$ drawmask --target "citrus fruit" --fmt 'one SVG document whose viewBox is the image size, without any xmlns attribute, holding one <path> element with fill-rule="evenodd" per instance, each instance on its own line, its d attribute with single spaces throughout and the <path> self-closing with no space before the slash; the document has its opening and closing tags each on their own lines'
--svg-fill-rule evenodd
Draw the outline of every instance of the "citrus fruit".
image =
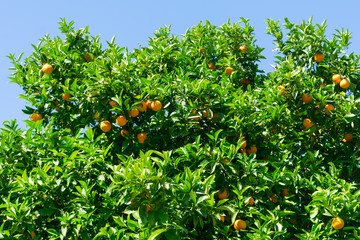
<svg viewBox="0 0 360 240">
<path fill-rule="evenodd" d="M 288 189 L 285 189 L 281 192 L 283 196 L 288 196 L 289 194 Z"/>
<path fill-rule="evenodd" d="M 144 101 L 143 100 L 139 106 L 140 109 L 138 110 L 141 112 L 145 112 L 147 110 L 148 104 L 148 103 Z"/>
<path fill-rule="evenodd" d="M 87 53 L 85 56 L 85 60 L 89 62 L 89 60 L 90 62 L 93 57 L 94 59 L 94 55 L 91 53 Z"/>
<path fill-rule="evenodd" d="M 316 53 L 314 57 L 315 61 L 318 62 L 318 63 L 323 61 L 324 59 L 324 55 L 320 53 Z"/>
<path fill-rule="evenodd" d="M 344 137 L 343 142 L 348 143 L 352 141 L 352 134 L 351 133 L 348 133 L 344 134 Z"/>
<path fill-rule="evenodd" d="M 208 65 L 208 68 L 214 70 L 215 70 L 216 67 L 215 66 L 211 61 Z"/>
<path fill-rule="evenodd" d="M 319 85 L 321 87 L 325 87 L 327 85 L 324 83 Z"/>
<path fill-rule="evenodd" d="M 143 144 L 144 142 L 147 138 L 147 134 L 143 132 L 141 134 L 140 132 L 137 136 L 139 143 Z"/>
<path fill-rule="evenodd" d="M 121 132 L 121 136 L 125 137 L 126 134 L 128 137 L 129 133 L 127 130 L 122 129 Z"/>
<path fill-rule="evenodd" d="M 207 108 L 205 112 L 205 110 L 202 112 L 205 119 L 206 118 L 209 116 L 209 111 Z"/>
<path fill-rule="evenodd" d="M 331 104 L 327 104 L 325 109 L 325 113 L 328 115 L 330 115 L 330 113 L 328 112 L 335 110 L 335 107 Z"/>
<path fill-rule="evenodd" d="M 349 88 L 350 84 L 348 80 L 346 79 L 342 79 L 340 82 L 340 87 L 344 89 L 345 89 Z"/>
<path fill-rule="evenodd" d="M 256 153 L 257 151 L 257 147 L 255 146 L 251 146 L 250 148 L 246 150 L 246 153 L 249 155 L 253 153 Z"/>
<path fill-rule="evenodd" d="M 63 94 L 62 97 L 63 100 L 69 100 L 71 98 L 71 94 L 67 93 L 65 94 Z"/>
<path fill-rule="evenodd" d="M 273 203 L 277 203 L 278 202 L 277 197 L 275 193 L 272 193 L 272 197 L 271 195 L 270 199 Z"/>
<path fill-rule="evenodd" d="M 221 215 L 220 214 L 220 218 L 222 222 L 225 222 L 225 216 Z"/>
<path fill-rule="evenodd" d="M 119 126 L 123 126 L 126 125 L 127 121 L 126 117 L 122 116 L 118 116 L 120 117 L 117 117 L 116 122 Z"/>
<path fill-rule="evenodd" d="M 243 140 L 243 143 L 241 147 L 239 148 L 241 149 L 245 149 L 247 145 L 247 144 L 246 140 Z"/>
<path fill-rule="evenodd" d="M 160 101 L 156 100 L 157 101 L 153 101 L 151 104 L 151 109 L 154 111 L 159 111 L 162 107 L 162 105 Z"/>
<path fill-rule="evenodd" d="M 36 235 L 36 234 L 33 230 L 31 233 L 31 238 L 34 239 Z"/>
<path fill-rule="evenodd" d="M 53 67 L 49 64 L 47 63 L 43 65 L 42 70 L 45 74 L 51 74 L 53 71 Z"/>
<path fill-rule="evenodd" d="M 108 121 L 102 121 L 100 124 L 100 129 L 105 132 L 109 132 L 110 131 L 112 127 L 110 122 Z"/>
<path fill-rule="evenodd" d="M 239 47 L 241 48 L 240 49 L 241 53 L 246 53 L 247 51 L 247 47 L 243 45 Z"/>
<path fill-rule="evenodd" d="M 219 120 L 220 119 L 220 115 L 218 113 L 214 113 L 212 119 L 215 120 Z"/>
<path fill-rule="evenodd" d="M 97 112 L 94 114 L 94 119 L 95 117 L 96 121 L 99 115 Z"/>
<path fill-rule="evenodd" d="M 225 199 L 227 199 L 229 196 L 229 194 L 225 188 L 218 190 L 218 194 L 217 192 L 218 197 L 220 200 Z"/>
<path fill-rule="evenodd" d="M 190 111 L 194 114 L 197 114 L 196 110 L 194 110 Z M 199 121 L 200 119 L 201 118 L 198 117 L 194 118 L 195 120 Z"/>
<path fill-rule="evenodd" d="M 38 113 L 33 113 L 31 117 L 31 121 L 36 122 L 42 119 L 42 115 Z"/>
<path fill-rule="evenodd" d="M 109 101 L 109 105 L 115 107 L 113 106 L 117 106 L 119 104 L 115 101 Z"/>
<path fill-rule="evenodd" d="M 316 125 L 315 124 L 315 123 L 310 120 L 309 118 L 305 118 L 303 121 L 303 126 L 306 128 L 310 128 Z"/>
<path fill-rule="evenodd" d="M 232 67 L 228 67 L 225 69 L 225 73 L 230 76 L 233 72 L 234 71 Z"/>
<path fill-rule="evenodd" d="M 204 52 L 204 48 L 202 46 L 200 49 L 200 53 L 203 53 Z"/>
<path fill-rule="evenodd" d="M 333 219 L 332 223 L 332 227 L 337 230 L 339 230 L 343 228 L 344 226 L 344 222 L 342 218 L 338 217 L 337 217 Z"/>
<path fill-rule="evenodd" d="M 246 205 L 248 205 L 248 203 L 251 207 L 254 203 L 254 199 L 255 198 L 251 197 L 250 198 L 247 202 L 246 200 Z"/>
<path fill-rule="evenodd" d="M 282 93 L 281 94 L 281 95 L 285 95 L 285 87 L 283 86 L 278 86 L 278 92 Z"/>
<path fill-rule="evenodd" d="M 332 79 L 333 83 L 338 84 L 341 82 L 341 75 L 339 74 L 334 74 L 332 77 Z"/>
<path fill-rule="evenodd" d="M 307 104 L 311 102 L 312 100 L 312 96 L 307 94 L 303 94 L 302 97 L 302 101 Z"/>
<path fill-rule="evenodd" d="M 247 229 L 246 228 L 246 222 L 240 219 L 236 219 L 238 220 L 235 220 L 234 225 L 234 229 L 238 231 L 243 230 Z"/>
<path fill-rule="evenodd" d="M 137 117 L 139 114 L 139 110 L 137 109 L 132 109 L 129 113 L 130 116 L 133 117 Z"/>
<path fill-rule="evenodd" d="M 249 80 L 245 78 L 244 78 L 240 80 L 240 84 L 245 87 L 247 87 L 248 84 L 250 84 Z"/>
<path fill-rule="evenodd" d="M 146 101 L 147 107 L 148 108 L 150 108 L 151 110 L 151 105 L 152 101 L 148 100 Z"/>
</svg>

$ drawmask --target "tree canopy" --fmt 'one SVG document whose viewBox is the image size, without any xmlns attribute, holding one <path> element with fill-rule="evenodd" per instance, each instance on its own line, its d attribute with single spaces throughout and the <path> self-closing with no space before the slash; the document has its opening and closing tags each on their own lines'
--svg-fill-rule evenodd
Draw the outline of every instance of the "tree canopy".
<svg viewBox="0 0 360 240">
<path fill-rule="evenodd" d="M 131 51 L 116 44 L 114 37 L 104 47 L 98 36 L 91 36 L 87 27 L 77 30 L 63 19 L 59 23 L 63 37 L 44 36 L 28 58 L 9 56 L 14 66 L 11 81 L 21 86 L 24 92 L 20 97 L 29 101 L 23 112 L 29 114 L 28 129 L 20 130 L 15 121 L 5 122 L 0 134 L 0 237 L 7 239 L 287 239 L 358 239 L 360 234 L 360 177 L 359 148 L 360 56 L 346 51 L 350 43 L 351 33 L 337 29 L 330 39 L 325 35 L 326 21 L 321 24 L 313 24 L 311 19 L 296 25 L 285 18 L 284 23 L 267 19 L 267 33 L 273 36 L 276 53 L 276 61 L 272 72 L 266 74 L 259 66 L 264 48 L 256 44 L 254 30 L 248 19 L 240 18 L 239 23 L 228 22 L 218 27 L 207 21 L 192 27 L 181 36 L 172 35 L 168 26 L 161 28 L 148 40 L 148 45 Z"/>
</svg>

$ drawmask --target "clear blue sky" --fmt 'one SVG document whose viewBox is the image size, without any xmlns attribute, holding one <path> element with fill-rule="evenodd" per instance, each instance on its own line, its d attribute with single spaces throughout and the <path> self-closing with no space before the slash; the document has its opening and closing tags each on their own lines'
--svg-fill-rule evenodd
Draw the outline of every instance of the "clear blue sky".
<svg viewBox="0 0 360 240">
<path fill-rule="evenodd" d="M 311 15 L 314 23 L 320 23 L 327 18 L 328 29 L 327 34 L 329 38 L 335 29 L 345 28 L 353 33 L 352 44 L 347 53 L 354 52 L 360 54 L 360 0 L 336 1 L 284 1 L 275 0 L 269 1 L 245 1 L 237 0 L 229 1 L 225 0 L 219 1 L 208 0 L 204 1 L 189 0 L 177 1 L 162 0 L 150 1 L 123 1 L 119 0 L 105 1 L 80 0 L 48 1 L 39 0 L 35 1 L 7 1 L 3 0 L 0 4 L 0 24 L 2 33 L 0 39 L 0 123 L 16 118 L 23 129 L 26 125 L 22 120 L 29 119 L 29 115 L 24 115 L 21 110 L 27 102 L 17 97 L 22 92 L 19 86 L 9 82 L 10 68 L 10 61 L 5 56 L 12 52 L 18 55 L 24 51 L 26 57 L 32 53 L 31 44 L 37 44 L 39 38 L 48 33 L 53 37 L 60 34 L 57 23 L 61 17 L 65 17 L 67 21 L 75 20 L 75 28 L 82 28 L 89 25 L 91 35 L 100 35 L 103 43 L 116 35 L 116 43 L 122 46 L 126 46 L 130 49 L 136 48 L 140 44 L 146 47 L 148 37 L 152 35 L 158 28 L 164 25 L 172 25 L 172 33 L 176 35 L 183 34 L 187 28 L 197 24 L 201 21 L 209 20 L 212 24 L 221 25 L 229 19 L 233 22 L 239 21 L 239 17 L 249 18 L 251 23 L 255 28 L 256 37 L 260 46 L 267 49 L 262 53 L 268 58 L 261 63 L 261 67 L 267 71 L 272 71 L 270 66 L 273 62 L 272 41 L 271 37 L 266 35 L 266 29 L 265 19 L 270 18 L 283 21 L 284 17 L 288 17 L 291 21 L 299 23 L 304 19 L 308 20 Z"/>
</svg>

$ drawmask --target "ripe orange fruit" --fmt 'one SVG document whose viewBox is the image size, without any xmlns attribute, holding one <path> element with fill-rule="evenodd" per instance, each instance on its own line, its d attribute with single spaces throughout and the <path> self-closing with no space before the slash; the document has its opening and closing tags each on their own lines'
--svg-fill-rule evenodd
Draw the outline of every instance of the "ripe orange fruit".
<svg viewBox="0 0 360 240">
<path fill-rule="evenodd" d="M 254 203 L 254 199 L 252 196 L 247 202 L 246 200 L 246 205 L 250 204 L 248 205 L 252 206 Z"/>
<path fill-rule="evenodd" d="M 97 112 L 94 114 L 94 119 L 95 117 L 96 121 L 99 115 Z"/>
<path fill-rule="evenodd" d="M 319 85 L 321 87 L 325 87 L 327 85 L 324 83 Z"/>
<path fill-rule="evenodd" d="M 204 48 L 202 46 L 200 49 L 200 53 L 203 53 L 204 52 Z"/>
<path fill-rule="evenodd" d="M 42 70 L 45 74 L 51 74 L 53 71 L 53 67 L 49 64 L 47 63 L 43 65 Z"/>
<path fill-rule="evenodd" d="M 205 112 L 205 110 L 202 112 L 205 119 L 206 118 L 209 116 L 209 111 L 207 108 Z"/>
<path fill-rule="evenodd" d="M 140 132 L 137 136 L 139 143 L 143 144 L 144 142 L 147 138 L 147 134 L 143 132 L 141 134 Z"/>
<path fill-rule="evenodd" d="M 343 228 L 344 226 L 344 222 L 342 218 L 338 217 L 337 217 L 333 219 L 332 223 L 332 227 L 337 230 L 339 230 Z"/>
<path fill-rule="evenodd" d="M 130 116 L 133 117 L 137 117 L 139 114 L 139 110 L 137 109 L 132 109 L 129 113 Z"/>
<path fill-rule="evenodd" d="M 303 94 L 302 97 L 302 101 L 307 104 L 311 102 L 312 100 L 312 96 L 307 94 Z"/>
<path fill-rule="evenodd" d="M 250 84 L 249 80 L 245 78 L 240 80 L 240 84 L 245 87 L 247 87 L 248 84 Z"/>
<path fill-rule="evenodd" d="M 240 219 L 236 220 L 235 219 L 234 225 L 234 229 L 238 231 L 243 230 L 247 229 L 246 228 L 246 222 Z"/>
<path fill-rule="evenodd" d="M 352 141 L 352 134 L 350 133 L 346 133 L 344 136 L 343 142 L 348 143 Z"/>
<path fill-rule="evenodd" d="M 330 115 L 329 111 L 331 111 L 335 110 L 335 107 L 331 104 L 327 104 L 325 109 L 325 113 L 328 115 Z"/>
<path fill-rule="evenodd" d="M 350 82 L 346 79 L 342 79 L 340 82 L 340 87 L 344 89 L 346 89 L 350 87 Z"/>
<path fill-rule="evenodd" d="M 323 61 L 324 59 L 324 55 L 320 53 L 316 53 L 314 57 L 316 62 L 318 62 L 318 63 Z"/>
<path fill-rule="evenodd" d="M 147 110 L 148 104 L 148 103 L 144 101 L 143 100 L 139 106 L 140 109 L 138 110 L 141 112 L 145 112 Z"/>
<path fill-rule="evenodd" d="M 148 100 L 146 101 L 147 107 L 147 108 L 151 108 L 151 105 L 152 101 Z"/>
<path fill-rule="evenodd" d="M 234 71 L 232 67 L 228 67 L 225 69 L 225 73 L 230 76 L 233 72 Z"/>
<path fill-rule="evenodd" d="M 126 134 L 128 137 L 129 133 L 127 130 L 122 129 L 121 132 L 121 136 L 125 137 Z"/>
<path fill-rule="evenodd" d="M 57 100 L 55 100 L 54 103 L 56 105 L 60 104 L 61 103 Z"/>
<path fill-rule="evenodd" d="M 218 113 L 214 113 L 212 119 L 215 120 L 219 120 L 220 119 L 220 115 Z"/>
<path fill-rule="evenodd" d="M 255 146 L 251 146 L 249 150 L 248 148 L 246 151 L 246 153 L 249 155 L 253 153 L 256 153 L 257 151 L 257 147 Z"/>
<path fill-rule="evenodd" d="M 339 74 L 335 74 L 332 76 L 332 80 L 335 84 L 339 84 L 341 81 L 341 75 Z"/>
<path fill-rule="evenodd" d="M 94 55 L 91 53 L 87 53 L 85 56 L 85 60 L 89 62 L 89 60 L 90 62 L 93 57 L 94 59 Z"/>
<path fill-rule="evenodd" d="M 151 104 L 151 108 L 152 110 L 157 112 L 158 111 L 162 108 L 162 105 L 160 101 L 156 100 L 155 102 L 154 100 Z"/>
<path fill-rule="evenodd" d="M 111 130 L 112 126 L 110 122 L 108 121 L 102 121 L 100 124 L 100 129 L 105 132 L 109 132 Z"/>
<path fill-rule="evenodd" d="M 34 239 L 34 238 L 36 235 L 36 234 L 33 230 L 31 233 L 31 238 Z"/>
<path fill-rule="evenodd" d="M 118 103 L 114 101 L 109 101 L 109 105 L 111 105 L 113 107 L 118 105 Z"/>
<path fill-rule="evenodd" d="M 197 114 L 196 110 L 194 110 L 190 111 L 194 114 Z M 198 117 L 194 118 L 195 120 L 199 121 L 200 119 L 201 118 Z"/>
<path fill-rule="evenodd" d="M 126 125 L 127 121 L 126 117 L 125 117 L 121 115 L 122 116 L 117 117 L 116 122 L 119 126 L 123 126 Z"/>
<path fill-rule="evenodd" d="M 67 93 L 65 94 L 63 94 L 62 97 L 63 100 L 69 100 L 71 98 L 71 94 Z"/>
<path fill-rule="evenodd" d="M 289 194 L 288 189 L 285 189 L 281 192 L 283 196 L 288 196 Z"/>
<path fill-rule="evenodd" d="M 241 53 L 247 53 L 247 49 L 248 50 L 246 46 L 242 45 L 243 46 L 240 46 Z"/>
<path fill-rule="evenodd" d="M 31 117 L 31 121 L 36 122 L 42 119 L 42 115 L 38 113 L 33 113 Z"/>
<path fill-rule="evenodd" d="M 281 95 L 285 95 L 285 87 L 283 86 L 278 86 L 278 92 L 282 93 L 281 94 Z"/>
<path fill-rule="evenodd" d="M 275 193 L 272 193 L 272 197 L 271 195 L 270 199 L 273 203 L 277 203 L 278 202 L 277 197 Z"/>
<path fill-rule="evenodd" d="M 208 68 L 214 70 L 215 70 L 216 67 L 215 66 L 211 61 L 208 65 Z"/>
<path fill-rule="evenodd" d="M 316 125 L 315 124 L 315 123 L 310 120 L 309 118 L 305 118 L 303 121 L 303 126 L 306 128 L 310 128 Z"/>
<path fill-rule="evenodd" d="M 220 218 L 222 222 L 225 222 L 225 216 L 221 215 L 220 214 Z"/>
<path fill-rule="evenodd" d="M 219 192 L 217 193 L 218 197 L 220 200 L 227 199 L 229 196 L 229 194 L 225 188 L 223 188 L 217 191 Z"/>
</svg>

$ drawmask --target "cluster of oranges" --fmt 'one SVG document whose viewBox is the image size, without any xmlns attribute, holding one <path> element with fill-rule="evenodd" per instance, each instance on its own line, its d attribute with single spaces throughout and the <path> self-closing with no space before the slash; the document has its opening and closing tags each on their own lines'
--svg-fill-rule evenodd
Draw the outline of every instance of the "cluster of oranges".
<svg viewBox="0 0 360 240">
<path fill-rule="evenodd" d="M 138 116 L 140 112 L 144 112 L 148 109 L 151 109 L 156 112 L 162 110 L 162 103 L 158 100 L 153 101 L 147 100 L 146 102 L 142 101 L 138 108 L 134 108 L 129 111 L 129 116 L 134 118 Z M 112 128 L 112 124 L 109 120 L 105 120 L 100 122 L 100 129 L 104 132 L 109 132 Z M 52 74 L 54 69 L 52 65 L 47 63 L 42 66 L 41 72 L 48 75 Z M 126 125 L 128 121 L 126 117 L 121 115 L 116 118 L 116 124 L 122 127 Z M 139 143 L 143 144 L 147 138 L 147 134 L 144 132 L 140 132 L 137 136 Z M 31 119 L 34 122 L 44 119 L 41 114 L 36 112 L 32 114 Z M 62 93 L 62 99 L 66 101 L 72 97 L 70 93 Z M 90 61 L 95 57 L 90 53 L 85 54 L 85 61 Z M 129 131 L 122 129 L 120 134 L 124 137 L 130 135 Z M 117 106 L 118 104 L 116 101 L 110 100 L 109 105 L 113 107 Z M 59 110 L 60 108 L 58 105 L 61 103 L 57 100 L 55 100 L 54 103 L 56 105 L 55 110 Z M 99 115 L 97 112 L 94 116 L 96 120 Z"/>
<path fill-rule="evenodd" d="M 332 224 L 332 225 L 334 229 L 339 230 L 343 228 L 344 226 L 344 222 L 342 218 L 338 217 L 337 217 L 333 219 Z M 234 223 L 234 229 L 238 231 L 243 230 L 245 230 L 247 225 L 245 221 L 241 219 L 237 219 Z M 227 199 L 229 198 L 230 194 L 226 189 L 227 188 L 223 188 L 218 190 L 217 195 L 220 200 Z M 271 197 L 269 198 L 271 202 L 276 203 L 274 204 L 278 203 L 278 199 L 276 193 L 272 193 Z M 253 197 L 251 197 L 246 200 L 245 204 L 251 206 L 255 205 L 255 201 Z M 283 197 L 290 195 L 290 194 L 287 188 L 283 189 L 281 193 Z M 290 223 L 297 224 L 295 219 L 291 220 L 289 220 Z M 225 218 L 224 216 L 220 216 L 222 222 L 225 222 Z M 230 212 L 229 215 L 233 215 Z"/>
<path fill-rule="evenodd" d="M 234 71 L 233 67 L 229 66 L 227 67 L 226 67 L 224 72 L 229 76 L 231 76 Z M 240 51 L 240 52 L 244 54 L 247 53 L 248 49 L 245 45 L 243 45 L 239 47 Z M 212 70 L 215 70 L 216 68 L 215 64 L 213 62 L 209 62 L 208 64 L 208 68 Z M 243 79 L 241 83 L 243 85 L 248 85 L 249 83 L 250 82 L 246 79 Z M 204 48 L 201 48 L 200 51 L 200 53 L 202 53 L 204 52 Z"/>
<path fill-rule="evenodd" d="M 339 85 L 342 89 L 346 89 L 350 87 L 350 83 L 347 79 L 340 76 L 342 75 L 337 73 L 332 76 L 332 82 L 335 84 L 339 84 Z M 315 122 L 313 122 L 310 118 L 306 118 L 304 119 L 303 120 L 303 126 L 308 129 L 313 127 L 315 126 Z M 302 101 L 304 104 L 308 104 L 312 102 L 313 98 L 310 94 L 306 93 L 305 92 L 302 96 Z M 335 109 L 334 105 L 330 104 L 327 104 L 324 111 L 326 115 L 331 115 L 330 111 L 336 110 Z M 318 63 L 322 62 L 324 59 L 324 55 L 320 53 L 316 53 L 314 57 L 315 61 Z M 352 137 L 352 133 L 346 133 L 343 138 L 343 142 L 351 142 Z M 278 91 L 281 95 L 285 95 L 285 87 L 281 85 L 282 86 L 278 86 Z M 322 84 L 319 86 L 326 86 L 326 84 Z M 317 105 L 316 108 L 319 108 L 319 105 Z"/>
<path fill-rule="evenodd" d="M 147 100 L 149 101 L 142 101 L 138 108 L 133 108 L 133 109 L 129 111 L 129 116 L 134 118 L 138 116 L 140 112 L 144 112 L 148 109 L 151 109 L 156 112 L 162 109 L 162 103 L 158 100 L 153 101 Z M 100 123 L 100 129 L 104 132 L 108 132 L 111 130 L 112 126 L 111 122 L 106 120 L 105 120 Z M 126 117 L 122 115 L 121 115 L 116 118 L 116 123 L 120 126 L 122 127 L 126 125 L 128 121 Z M 147 138 L 147 134 L 144 132 L 140 132 L 137 136 L 139 143 L 143 144 Z M 124 137 L 130 135 L 129 131 L 122 129 L 120 134 Z M 109 101 L 110 106 L 117 106 L 118 104 L 117 102 L 113 101 Z M 97 112 L 94 116 L 96 120 L 98 117 L 98 113 Z"/>
</svg>

